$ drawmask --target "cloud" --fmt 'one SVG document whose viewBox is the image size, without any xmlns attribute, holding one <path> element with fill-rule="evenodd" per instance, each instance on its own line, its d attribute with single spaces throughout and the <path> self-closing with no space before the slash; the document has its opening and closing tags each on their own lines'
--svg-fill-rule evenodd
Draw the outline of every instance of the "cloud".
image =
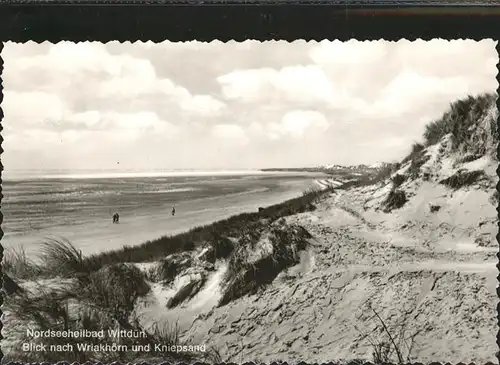
<svg viewBox="0 0 500 365">
<path fill-rule="evenodd" d="M 267 68 L 278 69 L 292 65 L 305 65 L 310 64 L 310 58 L 306 55 L 312 45 L 304 41 L 284 42 L 247 40 L 243 42 L 230 41 L 225 43 L 216 41 L 208 43 L 191 41 L 187 42 L 164 42 L 157 44 L 148 44 L 137 42 L 132 45 L 127 42 L 122 43 L 116 42 L 107 43 L 106 47 L 109 52 L 116 55 L 129 54 L 150 60 L 154 67 L 159 78 L 169 78 L 177 84 L 182 85 L 195 94 L 211 94 L 219 87 L 217 76 L 240 70 Z M 221 54 L 230 55 L 222 58 Z"/>
<path fill-rule="evenodd" d="M 329 124 L 324 115 L 316 111 L 308 111 L 298 110 L 286 113 L 283 117 L 280 123 L 274 124 L 271 127 L 272 138 L 276 138 L 277 135 L 288 136 L 297 139 L 301 139 L 309 132 L 323 132 L 327 130 L 329 126 Z"/>
<path fill-rule="evenodd" d="M 77 126 L 83 126 L 87 129 L 98 129 L 101 124 L 102 120 L 100 112 L 95 110 L 91 110 L 80 113 L 73 114 L 69 119 L 69 123 L 71 123 Z"/>
<path fill-rule="evenodd" d="M 310 110 L 292 110 L 287 112 L 276 122 L 267 123 L 257 122 L 253 122 L 248 125 L 245 130 L 247 135 L 252 136 L 253 140 L 265 139 L 273 141 L 280 140 L 296 141 L 297 140 L 311 138 L 317 138 L 319 134 L 323 133 L 328 130 L 330 124 L 326 117 L 321 112 Z"/>
<path fill-rule="evenodd" d="M 180 101 L 179 103 L 182 109 L 191 113 L 196 114 L 203 116 L 215 116 L 219 114 L 226 106 L 224 103 L 209 95 L 197 95 L 193 96 L 189 95 L 189 96 Z"/>
<path fill-rule="evenodd" d="M 382 89 L 376 101 L 372 104 L 361 109 L 362 113 L 366 115 L 370 115 L 377 118 L 385 118 L 389 116 L 398 116 L 413 110 L 424 107 L 430 101 L 435 102 L 436 100 L 443 99 L 448 103 L 458 97 L 465 97 L 469 91 L 469 85 L 465 79 L 457 77 L 441 78 L 430 76 L 423 76 L 411 71 L 404 71 L 395 77 L 386 87 Z"/>
<path fill-rule="evenodd" d="M 245 144 L 249 142 L 248 138 L 247 138 L 245 130 L 240 126 L 232 124 L 218 124 L 212 127 L 212 135 L 217 138 L 223 139 L 231 143 L 232 142 L 236 144 Z"/>
<path fill-rule="evenodd" d="M 62 42 L 52 46 L 44 53 L 29 57 L 10 58 L 7 51 L 6 66 L 9 71 L 4 74 L 4 83 L 8 91 L 33 92 L 45 92 L 57 95 L 68 108 L 78 112 L 84 112 L 90 108 L 95 109 L 110 108 L 116 111 L 127 111 L 128 105 L 135 104 L 147 109 L 160 101 L 167 107 L 172 114 L 191 114 L 203 117 L 216 116 L 224 108 L 224 104 L 211 95 L 193 95 L 189 90 L 167 78 L 158 76 L 150 60 L 125 54 L 113 55 L 108 52 L 105 45 L 96 42 L 81 43 Z M 14 45 L 14 53 L 18 49 L 18 45 Z"/>
<path fill-rule="evenodd" d="M 142 72 L 139 67 L 137 73 L 126 74 L 119 77 L 115 77 L 107 81 L 102 83 L 101 87 L 96 91 L 99 99 L 110 99 L 114 98 L 129 99 L 135 102 L 139 99 L 147 106 L 148 100 L 157 98 L 162 100 L 172 108 L 177 108 L 180 113 L 185 113 L 205 117 L 217 116 L 221 110 L 225 107 L 225 104 L 214 97 L 210 95 L 193 95 L 185 88 L 174 83 L 170 80 L 165 78 L 163 79 L 158 79 L 153 69 L 149 63 L 149 68 L 145 66 Z"/>
<path fill-rule="evenodd" d="M 298 106 L 303 108 L 320 107 L 334 109 L 356 110 L 365 107 L 365 101 L 349 91 L 343 84 L 328 76 L 322 68 L 316 65 L 309 65 L 305 66 L 295 66 L 285 67 L 278 70 L 266 68 L 237 71 L 221 76 L 217 79 L 221 85 L 222 93 L 226 99 L 235 100 L 264 109 L 270 105 L 287 105 L 293 108 Z"/>
<path fill-rule="evenodd" d="M 334 91 L 332 85 L 324 73 L 319 67 L 311 65 L 312 66 L 295 66 L 285 67 L 279 70 L 267 68 L 236 71 L 221 76 L 217 79 L 221 85 L 223 95 L 228 99 L 240 99 L 247 102 L 257 102 L 265 100 L 269 98 L 285 99 L 290 101 L 313 102 L 332 102 Z"/>
<path fill-rule="evenodd" d="M 115 168 L 118 160 L 121 167 L 140 168 L 210 168 L 214 166 L 233 168 L 273 165 L 290 166 L 330 163 L 369 163 L 400 158 L 413 141 L 420 139 L 426 124 L 444 113 L 452 101 L 468 95 L 495 91 L 498 58 L 494 41 L 447 40 L 387 42 L 383 41 L 361 42 L 353 40 L 348 42 L 223 42 L 106 43 L 6 43 L 2 53 L 4 64 L 3 78 L 4 92 L 3 109 L 4 165 L 22 168 L 58 168 L 65 166 L 80 168 Z"/>
<path fill-rule="evenodd" d="M 160 119 L 156 113 L 152 112 L 141 112 L 130 114 L 106 113 L 101 117 L 105 122 L 119 130 L 141 132 L 162 133 L 162 137 L 167 139 L 175 137 L 179 132 L 179 127 Z"/>
<path fill-rule="evenodd" d="M 66 108 L 60 96 L 48 93 L 36 91 L 30 92 L 20 92 L 5 90 L 2 106 L 5 117 L 3 123 L 12 127 L 16 124 L 37 126 L 41 126 L 49 122 L 58 121 L 62 119 L 67 112 Z"/>
</svg>

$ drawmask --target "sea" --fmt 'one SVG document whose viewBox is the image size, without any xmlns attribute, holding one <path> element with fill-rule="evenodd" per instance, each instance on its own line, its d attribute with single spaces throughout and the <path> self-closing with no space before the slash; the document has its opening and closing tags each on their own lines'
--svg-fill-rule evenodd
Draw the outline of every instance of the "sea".
<svg viewBox="0 0 500 365">
<path fill-rule="evenodd" d="M 325 176 L 317 173 L 245 171 L 208 171 L 146 172 L 53 173 L 33 172 L 3 173 L 2 226 L 3 232 L 2 245 L 6 250 L 22 248 L 30 257 L 38 256 L 43 243 L 53 239 L 69 241 L 86 255 L 136 245 L 159 237 L 178 233 L 241 213 L 257 211 L 259 207 L 269 206 L 301 195 L 303 191 L 314 186 L 314 181 Z M 117 212 L 120 217 L 119 224 L 113 224 L 111 216 Z M 172 215 L 173 206 L 177 214 Z"/>
</svg>

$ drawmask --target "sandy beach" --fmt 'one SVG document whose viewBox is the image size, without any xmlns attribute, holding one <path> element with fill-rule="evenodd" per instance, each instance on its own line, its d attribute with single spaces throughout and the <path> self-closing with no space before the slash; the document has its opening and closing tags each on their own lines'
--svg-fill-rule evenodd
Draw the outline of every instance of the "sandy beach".
<svg viewBox="0 0 500 365">
<path fill-rule="evenodd" d="M 2 190 L 3 248 L 2 365 L 27 364 L 221 364 L 327 364 L 334 365 L 437 364 L 498 364 L 498 208 L 500 199 L 498 188 L 498 43 L 494 40 L 363 41 L 347 41 L 117 42 L 5 43 L 3 50 Z M 69 335 L 103 331 L 104 336 Z M 110 336 L 117 331 L 142 335 Z"/>
<path fill-rule="evenodd" d="M 47 217 L 34 216 L 34 212 L 29 212 L 17 219 L 12 219 L 8 198 L 10 194 L 8 187 L 4 193 L 7 197 L 7 203 L 4 212 L 4 228 L 5 235 L 2 242 L 7 249 L 21 246 L 31 257 L 39 252 L 40 245 L 48 238 L 58 239 L 63 238 L 68 240 L 85 254 L 90 254 L 118 249 L 124 246 L 132 246 L 167 235 L 173 235 L 200 226 L 215 222 L 243 212 L 254 212 L 260 207 L 266 207 L 301 195 L 305 190 L 316 186 L 314 176 L 281 176 L 274 174 L 266 174 L 263 178 L 273 178 L 271 183 L 259 180 L 259 175 L 250 175 L 251 179 L 223 178 L 217 184 L 226 184 L 225 189 L 229 189 L 229 193 L 214 191 L 199 198 L 196 191 L 169 189 L 166 194 L 158 193 L 146 196 L 140 203 L 134 206 L 135 195 L 129 204 L 126 197 L 118 204 L 123 207 L 119 224 L 112 224 L 111 216 L 105 213 L 113 211 L 106 201 L 94 203 L 93 213 L 87 206 L 84 197 L 77 203 L 82 204 L 84 210 L 80 213 L 73 210 L 67 215 L 75 217 L 67 224 L 68 216 L 64 216 L 64 212 L 57 215 L 47 213 Z M 29 221 L 46 219 L 49 226 L 37 229 L 29 229 Z M 119 185 L 124 177 L 120 175 L 111 177 L 107 184 L 113 184 L 113 189 L 120 189 Z M 159 176 L 140 177 L 152 185 Z M 177 214 L 172 217 L 171 210 L 175 204 Z M 31 192 L 27 191 L 21 198 L 28 199 Z M 66 184 L 75 184 L 75 180 L 64 180 Z M 195 174 L 190 179 L 203 178 Z M 83 176 L 80 183 L 88 182 Z M 163 204 L 156 199 L 166 199 Z M 238 174 L 242 178 L 246 178 L 246 174 Z M 20 214 L 13 210 L 12 215 Z M 154 202 L 148 207 L 149 200 Z M 162 181 L 156 183 L 163 186 Z M 231 191 L 232 186 L 235 192 Z"/>
</svg>

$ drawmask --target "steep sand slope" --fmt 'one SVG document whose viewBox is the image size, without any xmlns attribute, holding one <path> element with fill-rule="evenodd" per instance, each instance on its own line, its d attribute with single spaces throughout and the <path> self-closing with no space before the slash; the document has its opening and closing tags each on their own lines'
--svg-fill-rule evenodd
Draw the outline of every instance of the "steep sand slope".
<svg viewBox="0 0 500 365">
<path fill-rule="evenodd" d="M 470 157 L 451 148 L 451 135 L 446 135 L 439 142 L 420 151 L 412 159 L 401 164 L 391 177 L 372 185 L 334 192 L 313 211 L 286 218 L 287 222 L 301 225 L 313 235 L 310 246 L 299 265 L 282 274 L 266 289 L 254 295 L 237 300 L 197 318 L 185 335 L 193 341 L 217 347 L 228 361 L 244 361 L 303 360 L 314 362 L 359 358 L 372 360 L 373 347 L 368 340 L 389 341 L 379 319 L 371 308 L 385 321 L 394 338 L 404 329 L 408 343 L 414 339 L 409 361 L 472 362 L 496 361 L 496 287 L 497 219 L 495 191 L 497 161 L 489 153 Z M 387 198 L 396 190 L 405 192 L 405 203 L 387 210 Z M 479 170 L 479 177 L 465 183 L 451 185 L 446 183 L 453 176 L 462 175 Z M 492 120 L 494 115 L 487 111 L 486 116 Z"/>
<path fill-rule="evenodd" d="M 158 281 L 149 271 L 159 263 L 136 264 L 149 278 L 152 290 L 136 304 L 135 312 L 146 327 L 162 320 L 179 321 L 184 341 L 218 349 L 224 361 L 291 361 L 326 362 L 359 358 L 373 361 L 374 344 L 390 341 L 387 331 L 399 341 L 400 336 L 406 340 L 401 346 L 405 362 L 496 362 L 497 304 L 496 285 L 498 244 L 494 236 L 498 233 L 496 183 L 498 162 L 491 153 L 495 143 L 477 127 L 496 121 L 496 109 L 492 107 L 479 120 L 469 139 L 473 147 L 481 146 L 482 151 L 453 147 L 452 134 L 445 135 L 429 147 L 420 146 L 384 179 L 370 185 L 346 189 L 339 187 L 316 205 L 315 210 L 272 221 L 263 218 L 248 232 L 239 232 L 234 236 L 216 238 L 217 247 L 224 249 L 224 240 L 238 243 L 233 252 L 245 253 L 247 263 L 280 247 L 271 243 L 269 233 L 272 229 L 286 255 L 300 257 L 297 264 L 281 272 L 270 284 L 218 307 L 229 286 L 224 278 L 232 263 L 229 256 L 207 259 L 208 246 L 164 258 L 168 263 L 183 266 L 169 281 Z M 307 229 L 308 248 L 293 243 L 294 235 L 285 235 L 298 227 Z M 198 290 L 193 296 L 186 295 L 176 307 L 168 304 L 193 283 Z M 250 233 L 258 233 L 255 242 L 246 237 Z M 319 185 L 325 189 L 332 181 Z"/>
<path fill-rule="evenodd" d="M 436 248 L 424 246 L 419 226 L 398 231 L 387 228 L 386 213 L 372 213 L 372 217 L 366 218 L 355 198 L 366 194 L 359 190 L 332 195 L 316 212 L 302 214 L 288 218 L 309 230 L 315 237 L 303 262 L 287 274 L 277 278 L 271 287 L 259 294 L 247 297 L 217 309 L 195 322 L 187 334 L 195 342 L 203 342 L 219 348 L 230 361 L 261 361 L 284 360 L 330 361 L 336 359 L 371 358 L 372 349 L 362 333 L 381 326 L 367 307 L 369 301 L 393 331 L 399 330 L 402 323 L 406 324 L 409 336 L 417 333 L 411 361 L 468 361 L 483 362 L 495 360 L 496 342 L 495 248 L 463 251 L 452 246 Z M 398 217 L 392 216 L 391 227 L 399 221 L 404 226 L 412 213 L 402 214 Z M 443 230 L 439 233 L 442 242 L 454 242 L 453 233 Z"/>
</svg>

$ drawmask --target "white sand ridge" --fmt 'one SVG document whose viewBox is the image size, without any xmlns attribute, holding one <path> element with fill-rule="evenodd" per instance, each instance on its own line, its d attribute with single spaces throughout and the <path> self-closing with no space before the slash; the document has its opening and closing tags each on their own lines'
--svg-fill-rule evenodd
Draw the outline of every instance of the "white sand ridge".
<svg viewBox="0 0 500 365">
<path fill-rule="evenodd" d="M 452 359 L 480 362 L 493 361 L 496 349 L 495 268 L 497 248 L 493 245 L 496 226 L 495 206 L 490 202 L 491 189 L 473 187 L 451 192 L 434 182 L 406 184 L 414 190 L 413 196 L 404 207 L 390 214 L 374 209 L 388 192 L 383 185 L 334 192 L 313 211 L 288 217 L 286 223 L 300 225 L 313 235 L 309 249 L 303 253 L 299 264 L 280 274 L 270 286 L 256 294 L 238 299 L 216 309 L 216 300 L 201 300 L 210 291 L 215 298 L 220 297 L 222 267 L 215 272 L 202 293 L 186 303 L 176 314 L 184 319 L 198 315 L 185 334 L 191 341 L 217 347 L 231 361 L 305 360 L 317 362 L 358 358 L 371 359 L 372 349 L 361 331 L 381 326 L 366 306 L 370 302 L 394 332 L 405 326 L 415 338 L 411 361 L 448 361 Z M 428 201 L 443 205 L 438 213 L 429 213 Z M 475 241 L 478 236 L 487 236 L 488 247 L 480 247 Z M 367 208 L 366 197 L 375 196 Z M 162 310 L 172 319 L 173 312 Z"/>
<path fill-rule="evenodd" d="M 377 225 L 375 230 L 371 230 L 364 219 L 358 218 L 338 206 L 340 202 L 347 204 L 348 194 L 332 197 L 317 211 L 288 218 L 306 227 L 315 237 L 315 244 L 299 267 L 309 266 L 311 270 L 290 270 L 292 279 L 277 278 L 268 289 L 259 294 L 243 298 L 215 310 L 206 318 L 196 321 L 186 336 L 218 347 L 233 361 L 261 360 L 266 362 L 278 359 L 296 361 L 303 358 L 307 349 L 307 361 L 320 362 L 357 357 L 370 359 L 372 350 L 356 328 L 372 328 L 380 325 L 366 308 L 366 301 L 370 302 L 395 331 L 403 324 L 417 332 L 412 361 L 448 361 L 453 358 L 465 361 L 493 361 L 496 349 L 495 290 L 495 251 L 462 252 L 458 250 L 440 251 L 424 246 L 415 229 L 399 232 L 385 228 L 385 222 L 382 217 L 369 223 Z"/>
<path fill-rule="evenodd" d="M 383 212 L 384 203 L 395 184 L 389 179 L 370 186 L 335 191 L 313 211 L 287 217 L 287 223 L 303 226 L 313 237 L 299 264 L 280 274 L 265 290 L 233 301 L 223 307 L 211 309 L 206 315 L 197 318 L 185 335 L 194 341 L 217 347 L 228 361 L 271 361 L 275 360 L 319 362 L 358 358 L 372 360 L 373 349 L 365 335 L 376 327 L 379 338 L 384 335 L 381 325 L 369 308 L 369 303 L 385 321 L 393 334 L 406 327 L 406 335 L 415 339 L 410 360 L 423 362 L 440 361 L 486 362 L 495 361 L 496 345 L 496 285 L 497 219 L 495 193 L 497 160 L 489 152 L 475 158 L 450 148 L 451 135 L 447 135 L 438 143 L 424 149 L 420 155 L 424 157 L 416 169 L 409 160 L 391 175 L 404 175 L 404 181 L 396 187 L 405 192 L 407 200 L 403 206 L 388 213 Z M 471 182 L 455 188 L 442 182 L 454 175 L 481 170 L 480 176 Z M 495 114 L 490 110 L 481 122 L 494 120 Z"/>
<path fill-rule="evenodd" d="M 285 253 L 297 259 L 295 265 L 283 271 L 269 284 L 220 306 L 220 300 L 227 292 L 226 272 L 229 268 L 226 259 L 208 260 L 206 248 L 176 257 L 179 262 L 189 262 L 170 283 L 151 283 L 152 290 L 136 307 L 136 313 L 145 324 L 163 319 L 180 321 L 184 339 L 219 349 L 224 361 L 244 362 L 255 361 L 270 362 L 276 360 L 318 362 L 361 359 L 372 360 L 373 348 L 368 339 L 387 340 L 380 322 L 373 314 L 379 314 L 395 337 L 403 333 L 407 343 L 413 341 L 410 362 L 495 362 L 497 325 L 496 296 L 497 211 L 498 199 L 495 195 L 497 161 L 491 152 L 492 140 L 484 139 L 486 150 L 479 155 L 451 147 L 451 135 L 446 135 L 437 143 L 424 148 L 378 183 L 346 189 L 336 189 L 312 211 L 289 216 L 269 225 L 253 245 L 240 252 L 248 262 L 254 263 L 273 254 L 278 247 L 271 245 L 271 227 L 283 232 L 304 228 L 310 235 L 306 249 L 298 249 L 296 245 Z M 201 289 L 171 308 L 167 308 L 176 295 L 201 283 Z M 477 124 L 487 124 L 496 118 L 491 108 Z M 388 199 L 397 190 L 406 198 L 388 203 Z M 482 133 L 480 127 L 469 139 L 473 142 Z M 145 271 L 150 270 L 144 265 L 138 265 Z"/>
</svg>

